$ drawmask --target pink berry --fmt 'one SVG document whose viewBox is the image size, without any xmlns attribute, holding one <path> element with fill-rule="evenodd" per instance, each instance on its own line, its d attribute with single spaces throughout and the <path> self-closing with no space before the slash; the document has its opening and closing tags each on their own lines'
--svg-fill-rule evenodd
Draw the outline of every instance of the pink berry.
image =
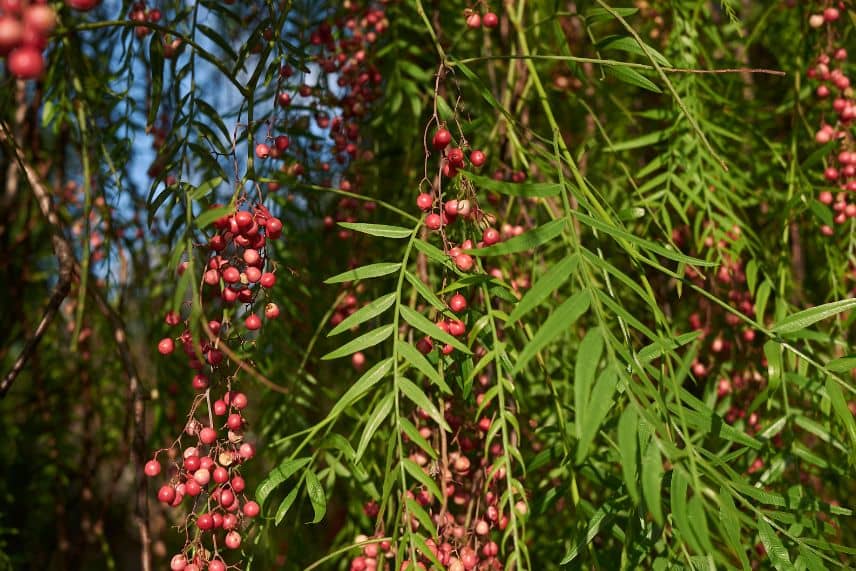
<svg viewBox="0 0 856 571">
<path fill-rule="evenodd" d="M 158 344 L 158 351 L 163 355 L 167 355 L 171 354 L 174 350 L 174 343 L 173 339 L 169 338 L 163 338 Z"/>
<path fill-rule="evenodd" d="M 467 308 L 467 303 L 466 299 L 463 295 L 459 294 L 455 294 L 450 298 L 449 302 L 449 306 L 451 310 L 455 313 L 459 313 L 463 311 Z"/>
<path fill-rule="evenodd" d="M 160 463 L 156 460 L 150 460 L 145 464 L 144 471 L 146 475 L 150 477 L 154 477 L 158 475 L 161 471 L 161 467 Z"/>
<path fill-rule="evenodd" d="M 254 501 L 250 501 L 245 503 L 242 509 L 243 514 L 247 517 L 255 517 L 259 514 L 260 508 L 258 504 Z"/>
</svg>

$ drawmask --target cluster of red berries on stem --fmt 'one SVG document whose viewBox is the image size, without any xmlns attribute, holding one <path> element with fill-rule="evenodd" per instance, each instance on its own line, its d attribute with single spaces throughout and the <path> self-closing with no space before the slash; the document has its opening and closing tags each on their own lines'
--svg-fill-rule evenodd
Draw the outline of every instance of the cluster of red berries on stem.
<svg viewBox="0 0 856 571">
<path fill-rule="evenodd" d="M 452 431 L 451 435 L 442 434 L 425 412 L 418 408 L 413 415 L 413 423 L 422 438 L 438 452 L 439 460 L 433 462 L 422 447 L 403 434 L 402 439 L 411 446 L 407 458 L 423 470 L 428 478 L 435 480 L 444 498 L 437 498 L 426 488 L 421 486 L 407 492 L 408 498 L 430 513 L 438 532 L 436 536 L 425 538 L 424 542 L 434 559 L 438 560 L 447 571 L 494 570 L 504 569 L 499 555 L 499 539 L 510 523 L 507 509 L 515 509 L 517 518 L 524 518 L 529 508 L 522 499 L 503 509 L 506 471 L 496 460 L 505 453 L 496 435 L 491 443 L 485 441 L 493 423 L 487 409 L 494 403 L 484 401 L 491 382 L 488 375 L 480 375 L 474 388 L 476 409 L 462 401 L 454 400 L 447 403 L 444 416 Z M 362 546 L 360 554 L 351 559 L 350 571 L 367 571 L 389 568 L 384 560 L 394 555 L 387 542 L 380 541 Z M 428 569 L 431 559 L 427 553 L 418 552 L 418 560 L 412 564 L 406 560 L 400 569 Z M 372 500 L 365 505 L 364 512 L 371 518 L 378 516 L 378 504 Z M 405 523 L 415 532 L 421 528 L 420 522 L 414 518 Z M 447 452 L 440 439 L 444 436 L 453 448 Z M 371 539 L 361 535 L 356 538 L 356 543 L 363 543 Z M 477 414 L 479 420 L 469 422 Z M 458 299 L 453 304 L 460 305 L 462 300 Z"/>
<path fill-rule="evenodd" d="M 184 434 L 196 440 L 192 445 L 181 449 L 181 436 L 168 451 L 161 450 L 144 467 L 145 474 L 153 479 L 161 474 L 162 466 L 157 457 L 163 451 L 170 457 L 169 481 L 159 488 L 157 495 L 159 502 L 174 508 L 180 506 L 185 498 L 190 498 L 192 515 L 187 517 L 184 524 L 187 540 L 181 552 L 173 556 L 170 565 L 171 571 L 224 571 L 226 566 L 219 552 L 220 546 L 233 551 L 238 549 L 242 542 L 241 528 L 244 522 L 257 516 L 260 510 L 259 505 L 244 494 L 246 484 L 240 473 L 241 464 L 255 456 L 255 446 L 244 441 L 243 433 L 245 422 L 242 412 L 249 402 L 244 393 L 227 391 L 222 398 L 211 403 L 210 391 L 196 398 Z M 196 418 L 196 413 L 203 400 L 210 405 L 205 423 Z M 208 537 L 214 550 L 208 548 Z"/>
<path fill-rule="evenodd" d="M 36 79 L 44 73 L 45 61 L 42 53 L 48 44 L 48 39 L 56 25 L 56 13 L 45 1 L 2 0 L 0 4 L 0 57 L 5 57 L 7 70 L 16 78 L 24 80 Z"/>
<path fill-rule="evenodd" d="M 856 218 L 856 204 L 851 195 L 856 189 L 856 144 L 854 140 L 853 126 L 856 119 L 856 99 L 851 81 L 845 70 L 848 58 L 847 49 L 834 46 L 835 24 L 840 18 L 840 9 L 832 6 L 810 17 L 810 25 L 815 28 L 827 27 L 827 45 L 816 58 L 814 63 L 807 73 L 808 78 L 816 82 L 815 95 L 822 105 L 823 115 L 820 128 L 815 135 L 815 141 L 820 145 L 834 144 L 830 150 L 823 173 L 826 184 L 835 188 L 822 190 L 818 197 L 820 202 L 833 208 L 833 225 L 842 225 L 849 219 Z M 821 228 L 822 235 L 830 236 L 834 235 L 834 226 L 825 223 Z"/>
<path fill-rule="evenodd" d="M 157 8 L 148 8 L 145 2 L 139 1 L 133 4 L 130 9 L 128 15 L 129 19 L 138 23 L 158 23 L 162 18 L 162 12 Z M 135 33 L 138 38 L 146 37 L 152 30 L 146 26 L 142 25 L 135 28 Z"/>
<path fill-rule="evenodd" d="M 173 557 L 169 567 L 174 571 L 224 571 L 226 567 L 220 549 L 238 550 L 242 542 L 242 524 L 260 513 L 260 506 L 244 494 L 246 485 L 240 473 L 241 465 L 255 456 L 255 445 L 245 441 L 247 395 L 232 388 L 236 376 L 226 370 L 228 321 L 209 320 L 206 324 L 210 339 L 202 342 L 195 340 L 187 324 L 179 337 L 194 374 L 192 385 L 197 392 L 183 433 L 169 449 L 159 451 L 145 466 L 146 475 L 157 477 L 163 468 L 157 456 L 165 452 L 171 462 L 169 481 L 158 489 L 158 498 L 165 506 L 178 507 L 186 497 L 193 498 L 183 525 L 187 538 L 183 550 Z M 208 240 L 209 257 L 201 280 L 210 288 L 206 295 L 216 298 L 225 310 L 239 301 L 252 309 L 262 292 L 267 295 L 276 282 L 276 275 L 267 258 L 267 241 L 281 238 L 283 223 L 261 203 L 254 203 L 248 208 L 239 208 L 214 222 L 215 233 Z M 245 330 L 256 331 L 262 326 L 262 318 L 251 310 L 243 319 Z M 274 319 L 280 314 L 276 303 L 267 302 L 263 312 L 266 319 Z M 174 338 L 166 337 L 157 346 L 163 355 L 174 351 Z M 167 326 L 174 327 L 181 323 L 181 315 L 174 310 L 164 316 Z M 182 448 L 182 437 L 195 439 L 192 444 Z M 184 263 L 178 271 L 188 271 Z M 206 407 L 208 414 L 199 414 Z"/>
</svg>

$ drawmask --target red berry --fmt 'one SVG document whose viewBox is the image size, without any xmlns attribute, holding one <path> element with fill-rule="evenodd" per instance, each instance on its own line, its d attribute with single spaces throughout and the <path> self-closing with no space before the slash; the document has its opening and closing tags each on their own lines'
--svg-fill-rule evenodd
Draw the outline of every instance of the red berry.
<svg viewBox="0 0 856 571">
<path fill-rule="evenodd" d="M 163 338 L 158 344 L 158 350 L 161 354 L 166 355 L 171 354 L 174 350 L 174 343 L 173 339 L 169 338 Z"/>
<path fill-rule="evenodd" d="M 230 397 L 230 405 L 240 410 L 245 408 L 248 403 L 248 399 L 244 393 L 236 393 Z"/>
<path fill-rule="evenodd" d="M 222 560 L 218 559 L 214 559 L 209 562 L 208 567 L 208 571 L 226 571 L 226 565 Z"/>
<path fill-rule="evenodd" d="M 455 259 L 455 263 L 459 270 L 466 272 L 472 269 L 474 261 L 471 255 L 465 254 L 459 254 Z"/>
<path fill-rule="evenodd" d="M 252 314 L 245 319 L 245 325 L 248 330 L 258 330 L 261 326 L 261 319 L 256 314 Z"/>
<path fill-rule="evenodd" d="M 463 311 L 467 308 L 467 303 L 466 299 L 463 295 L 459 294 L 455 294 L 450 298 L 449 302 L 449 306 L 451 310 L 455 313 L 459 313 Z"/>
<path fill-rule="evenodd" d="M 486 161 L 486 155 L 482 151 L 478 150 L 473 150 L 470 155 L 470 162 L 476 167 L 481 167 Z"/>
<path fill-rule="evenodd" d="M 235 501 L 234 493 L 227 489 L 225 489 L 220 492 L 218 500 L 221 506 L 228 507 Z"/>
<path fill-rule="evenodd" d="M 197 519 L 197 526 L 200 530 L 205 531 L 212 529 L 214 526 L 214 521 L 212 515 L 207 513 L 199 515 Z"/>
<path fill-rule="evenodd" d="M 225 538 L 225 542 L 226 546 L 230 549 L 238 549 L 241 544 L 241 535 L 236 531 L 232 531 L 227 534 Z"/>
<path fill-rule="evenodd" d="M 271 272 L 266 272 L 262 274 L 260 279 L 260 283 L 263 287 L 267 288 L 271 288 L 275 285 L 276 281 L 276 275 Z"/>
<path fill-rule="evenodd" d="M 260 508 L 258 504 L 254 501 L 250 501 L 245 503 L 242 509 L 243 514 L 247 517 L 251 518 L 256 516 L 260 513 Z"/>
<path fill-rule="evenodd" d="M 239 449 L 239 454 L 244 460 L 248 460 L 255 456 L 255 448 L 252 444 L 248 443 L 242 443 Z"/>
<path fill-rule="evenodd" d="M 480 27 L 482 22 L 481 21 L 481 16 L 477 13 L 471 13 L 466 19 L 466 23 L 468 27 L 472 29 L 476 29 Z"/>
<path fill-rule="evenodd" d="M 158 494 L 158 500 L 164 503 L 168 504 L 172 502 L 175 497 L 175 489 L 170 485 L 164 485 L 159 489 Z"/>
<path fill-rule="evenodd" d="M 241 415 L 236 413 L 228 415 L 227 422 L 227 426 L 232 430 L 240 430 L 243 425 L 243 419 Z"/>
<path fill-rule="evenodd" d="M 150 460 L 145 464 L 144 471 L 146 475 L 150 477 L 154 477 L 158 475 L 161 471 L 161 467 L 160 463 L 156 460 Z"/>
<path fill-rule="evenodd" d="M 489 246 L 498 243 L 500 240 L 500 233 L 496 229 L 492 228 L 486 228 L 483 233 L 483 241 L 486 246 Z"/>
<path fill-rule="evenodd" d="M 231 480 L 230 484 L 233 491 L 237 493 L 242 492 L 245 488 L 245 483 L 244 479 L 240 476 L 234 476 Z"/>
<path fill-rule="evenodd" d="M 197 374 L 193 376 L 192 384 L 193 388 L 198 391 L 203 391 L 209 386 L 209 382 L 207 377 L 201 374 Z"/>
<path fill-rule="evenodd" d="M 206 427 L 201 430 L 199 434 L 200 440 L 203 444 L 209 445 L 213 443 L 217 440 L 217 431 L 210 427 Z"/>
<path fill-rule="evenodd" d="M 87 11 L 92 9 L 100 4 L 100 0 L 66 0 L 66 2 L 72 9 L 83 11 Z"/>
<path fill-rule="evenodd" d="M 265 159 L 269 157 L 271 153 L 271 149 L 268 145 L 263 143 L 258 143 L 255 148 L 255 153 L 257 157 L 261 159 Z"/>
<path fill-rule="evenodd" d="M 416 204 L 417 202 L 417 207 L 424 211 L 424 210 L 428 210 L 432 207 L 433 199 L 431 195 L 427 193 L 420 193 L 417 197 Z"/>
<path fill-rule="evenodd" d="M 281 135 L 276 137 L 275 141 L 275 145 L 277 149 L 281 152 L 283 152 L 289 148 L 290 142 L 289 137 L 285 135 Z"/>
<path fill-rule="evenodd" d="M 426 216 L 425 221 L 425 225 L 428 229 L 433 230 L 437 230 L 441 228 L 442 222 L 441 216 L 435 213 L 431 213 Z"/>
<path fill-rule="evenodd" d="M 177 554 L 172 557 L 170 564 L 170 571 L 185 571 L 188 565 L 187 560 L 185 555 L 181 554 Z"/>
<path fill-rule="evenodd" d="M 224 415 L 227 411 L 227 407 L 226 403 L 222 400 L 218 400 L 213 403 L 212 407 L 215 415 L 220 416 Z"/>
<path fill-rule="evenodd" d="M 268 319 L 275 319 L 280 315 L 280 311 L 278 306 L 274 303 L 268 303 L 265 307 L 265 317 Z"/>
<path fill-rule="evenodd" d="M 23 41 L 24 34 L 24 28 L 19 20 L 11 16 L 5 15 L 0 17 L 0 55 L 6 55 Z"/>
<path fill-rule="evenodd" d="M 446 147 L 452 141 L 452 136 L 449 130 L 445 128 L 441 128 L 435 133 L 432 141 L 432 145 L 437 149 L 442 149 Z"/>
<path fill-rule="evenodd" d="M 221 484 L 225 483 L 229 478 L 228 472 L 224 467 L 219 466 L 214 469 L 212 474 L 212 478 L 216 483 Z"/>
<path fill-rule="evenodd" d="M 486 12 L 482 18 L 483 25 L 487 28 L 494 28 L 498 25 L 499 21 L 498 15 L 492 12 Z"/>
</svg>

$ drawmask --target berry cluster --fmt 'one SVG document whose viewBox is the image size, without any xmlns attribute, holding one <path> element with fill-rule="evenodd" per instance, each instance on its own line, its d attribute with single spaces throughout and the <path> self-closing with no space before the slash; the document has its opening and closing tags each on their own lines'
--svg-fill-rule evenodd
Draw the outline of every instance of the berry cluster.
<svg viewBox="0 0 856 571">
<path fill-rule="evenodd" d="M 475 407 L 457 400 L 447 403 L 444 416 L 453 433 L 443 436 L 426 412 L 418 409 L 413 416 L 413 423 L 422 439 L 433 448 L 438 459 L 434 461 L 420 443 L 413 442 L 405 433 L 401 436 L 410 446 L 408 459 L 420 467 L 428 478 L 435 482 L 443 497 L 439 499 L 423 486 L 407 492 L 407 498 L 431 514 L 432 521 L 438 533 L 423 539 L 430 554 L 418 552 L 419 558 L 416 562 L 404 561 L 401 569 L 427 569 L 435 559 L 448 571 L 459 571 L 504 569 L 499 555 L 499 540 L 509 524 L 509 514 L 503 511 L 500 499 L 506 488 L 506 470 L 497 460 L 505 452 L 495 432 L 490 442 L 486 441 L 493 422 L 488 410 L 493 403 L 486 397 L 491 383 L 488 375 L 480 375 L 475 388 Z M 381 541 L 363 546 L 360 554 L 351 559 L 350 571 L 389 569 L 383 559 L 395 555 L 387 542 Z M 512 506 L 518 519 L 526 516 L 529 507 L 521 499 Z M 378 516 L 378 505 L 373 501 L 365 504 L 364 511 L 371 518 Z M 414 531 L 421 529 L 420 521 L 413 516 L 407 524 Z M 355 543 L 370 541 L 367 536 L 358 536 Z M 447 451 L 444 436 L 452 449 Z M 466 419 L 479 418 L 474 422 Z"/>
<path fill-rule="evenodd" d="M 241 523 L 259 513 L 259 505 L 244 495 L 245 482 L 240 474 L 240 466 L 255 455 L 255 445 L 245 441 L 246 420 L 243 413 L 248 403 L 246 395 L 233 389 L 235 374 L 227 371 L 224 350 L 230 341 L 228 321 L 210 320 L 207 324 L 212 339 L 201 341 L 195 339 L 187 323 L 179 338 L 194 373 L 192 385 L 197 393 L 184 429 L 184 437 L 195 439 L 191 446 L 182 447 L 182 436 L 167 450 L 160 450 L 144 469 L 150 478 L 159 475 L 162 467 L 156 456 L 165 451 L 171 462 L 169 481 L 158 490 L 158 499 L 167 506 L 178 507 L 186 496 L 192 498 L 183 526 L 187 539 L 181 552 L 173 557 L 171 567 L 174 571 L 193 570 L 223 571 L 226 567 L 219 550 L 222 546 L 234 551 L 241 546 Z M 249 332 L 261 329 L 262 319 L 252 308 L 262 292 L 266 296 L 276 282 L 276 275 L 269 263 L 266 251 L 267 241 L 278 239 L 282 234 L 282 222 L 259 202 L 246 209 L 238 209 L 214 222 L 217 232 L 207 241 L 210 253 L 202 282 L 213 289 L 208 292 L 226 309 L 239 301 L 250 309 L 244 316 L 243 325 Z M 158 350 L 165 355 L 174 352 L 175 340 L 168 336 L 158 343 Z M 268 301 L 263 309 L 266 320 L 279 316 L 279 306 Z M 172 328 L 182 323 L 179 312 L 171 311 L 165 315 L 165 323 Z M 220 391 L 221 398 L 214 400 L 214 391 Z M 187 266 L 183 264 L 179 271 L 187 271 Z"/>
<path fill-rule="evenodd" d="M 134 22 L 143 23 L 148 22 L 155 23 L 160 22 L 162 18 L 162 14 L 160 10 L 156 8 L 148 8 L 145 2 L 141 1 L 136 1 L 131 7 L 128 14 L 129 19 Z M 151 29 L 146 26 L 136 26 L 135 33 L 138 38 L 142 38 L 151 33 Z"/>
<path fill-rule="evenodd" d="M 477 29 L 483 26 L 489 29 L 496 28 L 499 24 L 499 18 L 497 14 L 489 10 L 488 10 L 481 14 L 478 4 L 475 8 L 467 8 L 464 13 L 467 27 L 471 29 Z"/>
<path fill-rule="evenodd" d="M 812 28 L 826 27 L 828 34 L 827 45 L 816 58 L 814 64 L 807 72 L 808 78 L 816 82 L 815 95 L 822 104 L 823 114 L 820 128 L 815 135 L 815 140 L 818 144 L 825 145 L 835 142 L 829 153 L 823 173 L 826 184 L 836 188 L 822 190 L 818 197 L 819 201 L 833 209 L 833 224 L 840 226 L 849 219 L 856 218 L 856 204 L 849 195 L 856 190 L 856 147 L 854 143 L 853 126 L 856 119 L 856 101 L 850 79 L 845 70 L 848 56 L 846 48 L 834 46 L 835 26 L 840 17 L 840 7 L 831 6 L 824 9 L 822 13 L 813 14 L 808 22 Z M 826 236 L 834 235 L 834 227 L 825 223 L 820 230 Z"/>
<path fill-rule="evenodd" d="M 244 393 L 227 391 L 223 397 L 210 405 L 207 425 L 194 417 L 202 398 L 197 399 L 184 432 L 188 437 L 195 438 L 194 445 L 181 449 L 181 437 L 166 452 L 170 459 L 169 482 L 161 486 L 157 493 L 158 501 L 174 508 L 180 506 L 185 497 L 191 498 L 190 514 L 185 521 L 186 543 L 181 552 L 173 556 L 169 568 L 174 571 L 223 571 L 227 568 L 220 554 L 220 546 L 236 551 L 242 543 L 241 529 L 243 522 L 256 516 L 260 510 L 259 505 L 244 495 L 246 484 L 240 473 L 240 465 L 255 455 L 254 445 L 243 441 L 244 419 L 241 412 L 249 403 Z M 153 478 L 161 474 L 162 466 L 156 456 L 145 465 L 145 474 Z M 216 421 L 214 417 L 226 417 L 225 423 Z M 209 538 L 212 549 L 208 548 Z M 210 395 L 206 394 L 209 404 Z"/>
<path fill-rule="evenodd" d="M 41 76 L 45 68 L 45 61 L 42 52 L 47 46 L 49 37 L 56 25 L 56 14 L 45 0 L 29 2 L 21 0 L 5 0 L 0 3 L 0 57 L 5 57 L 7 70 L 18 79 L 27 80 L 35 79 Z"/>
</svg>

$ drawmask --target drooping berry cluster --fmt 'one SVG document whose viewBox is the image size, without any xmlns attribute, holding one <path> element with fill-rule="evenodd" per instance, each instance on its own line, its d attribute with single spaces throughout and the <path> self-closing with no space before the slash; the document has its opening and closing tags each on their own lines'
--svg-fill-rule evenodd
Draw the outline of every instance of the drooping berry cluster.
<svg viewBox="0 0 856 571">
<path fill-rule="evenodd" d="M 835 46 L 836 24 L 840 18 L 842 6 L 828 6 L 821 13 L 813 14 L 808 22 L 812 28 L 824 28 L 827 32 L 826 44 L 807 73 L 808 78 L 815 83 L 814 92 L 822 107 L 821 126 L 814 136 L 817 144 L 826 145 L 832 143 L 823 172 L 823 178 L 827 187 L 818 194 L 819 201 L 832 208 L 834 225 L 824 224 L 820 231 L 827 236 L 833 236 L 834 228 L 842 225 L 849 219 L 856 218 L 856 204 L 851 195 L 856 189 L 856 146 L 853 129 L 856 118 L 856 100 L 850 78 L 846 70 L 848 55 L 846 48 Z"/>
<path fill-rule="evenodd" d="M 276 240 L 282 236 L 282 223 L 262 203 L 254 203 L 247 209 L 240 208 L 214 222 L 215 234 L 208 240 L 209 256 L 202 278 L 214 306 L 231 315 L 230 308 L 238 302 L 247 308 L 243 316 L 244 333 L 231 326 L 230 321 L 213 319 L 207 322 L 208 337 L 195 340 L 188 322 L 179 338 L 193 372 L 192 386 L 197 392 L 183 433 L 169 449 L 160 450 L 144 469 L 149 477 L 159 476 L 162 468 L 157 456 L 165 453 L 170 462 L 167 482 L 160 487 L 157 497 L 161 502 L 174 508 L 180 506 L 185 498 L 190 498 L 182 525 L 187 537 L 183 550 L 172 558 L 171 567 L 174 571 L 223 571 L 226 567 L 220 549 L 236 550 L 241 546 L 243 522 L 259 514 L 259 505 L 244 494 L 245 483 L 240 473 L 241 465 L 255 456 L 255 445 L 245 441 L 247 395 L 234 390 L 238 372 L 228 367 L 237 365 L 226 358 L 228 344 L 240 342 L 245 334 L 262 328 L 262 319 L 252 307 L 264 303 L 263 317 L 274 320 L 279 314 L 279 307 L 269 300 L 269 292 L 276 282 L 276 274 L 267 256 L 267 240 Z M 164 355 L 174 352 L 175 340 L 168 336 L 159 342 L 158 349 Z M 172 327 L 181 324 L 181 315 L 174 310 L 165 315 L 165 323 Z M 190 445 L 184 446 L 182 439 L 194 439 Z M 187 271 L 187 265 L 182 265 L 179 271 Z"/>
</svg>

